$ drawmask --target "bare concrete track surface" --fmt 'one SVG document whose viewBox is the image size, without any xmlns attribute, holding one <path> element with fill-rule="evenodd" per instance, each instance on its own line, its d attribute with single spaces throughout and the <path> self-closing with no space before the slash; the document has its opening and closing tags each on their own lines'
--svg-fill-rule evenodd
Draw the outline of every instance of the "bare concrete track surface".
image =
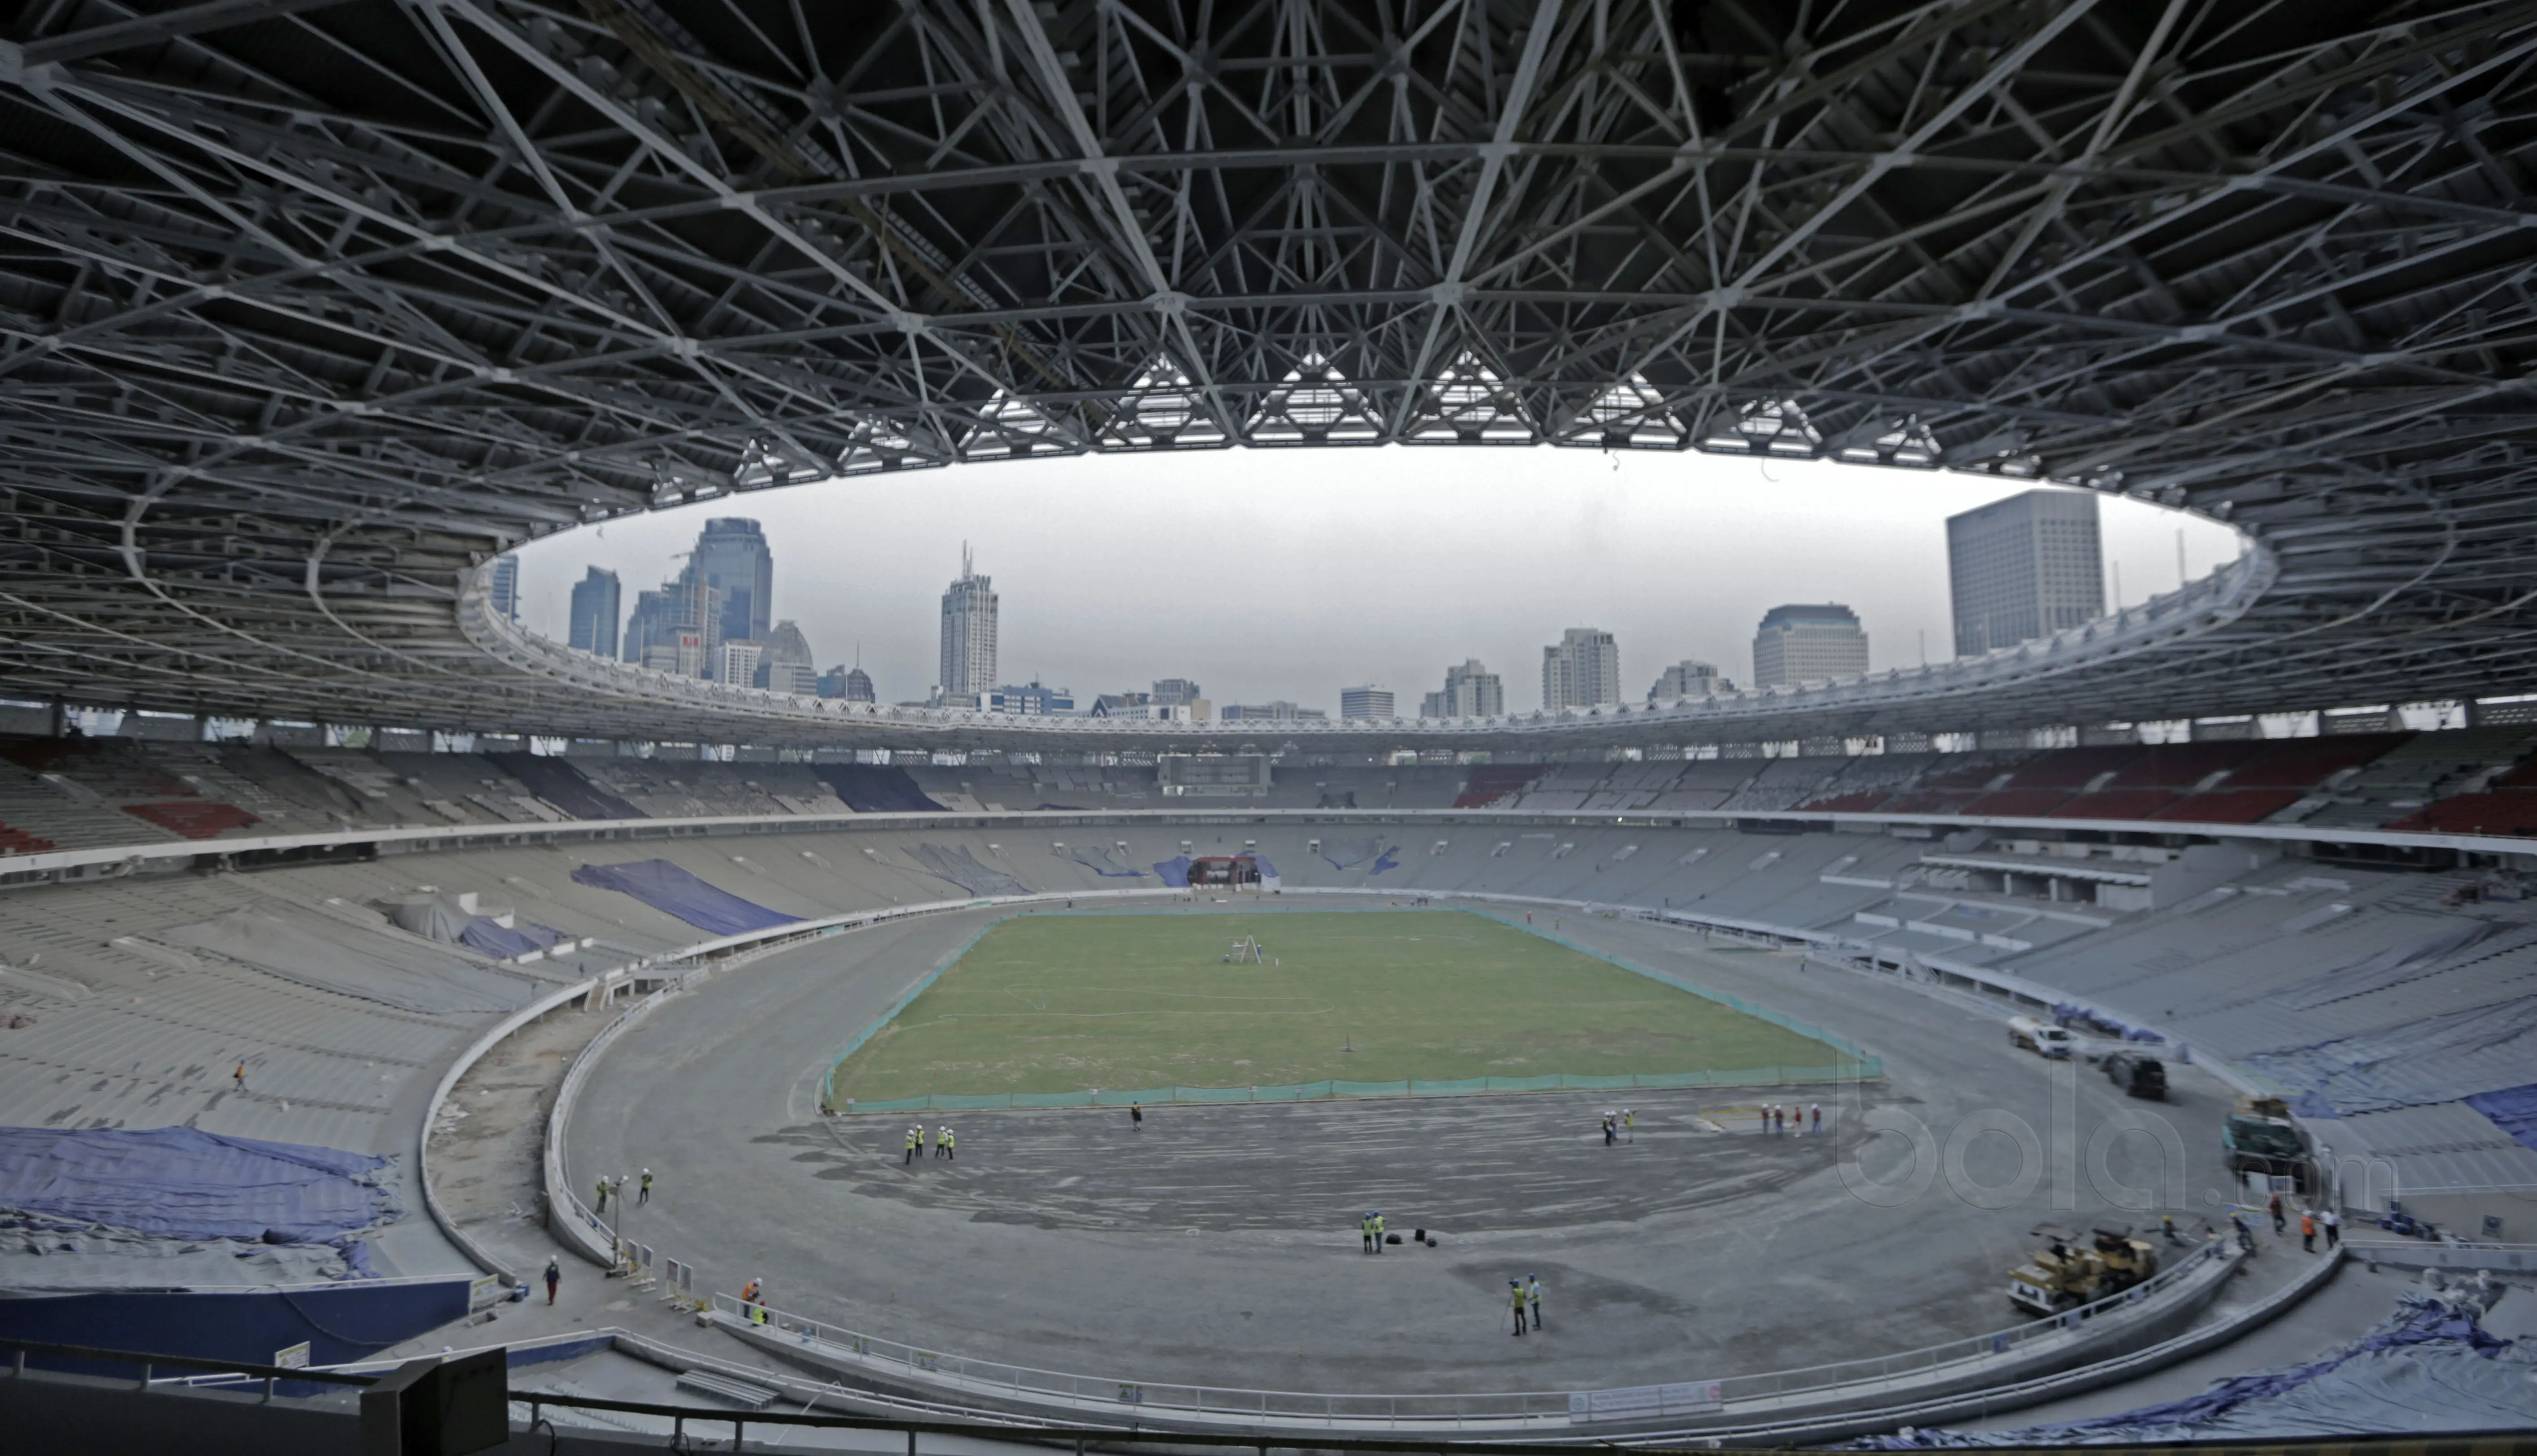
<svg viewBox="0 0 2537 1456">
<path fill-rule="evenodd" d="M 1881 1355 L 2012 1324 L 2003 1282 L 2044 1224 L 2156 1223 L 2120 1204 L 2179 1196 L 2197 1220 L 2229 1186 L 2216 1153 L 2225 1088 L 2181 1067 L 2173 1104 L 2132 1104 L 2091 1071 L 2017 1053 L 1982 1015 L 1892 984 L 1639 921 L 1561 917 L 1566 938 L 1819 1024 L 1884 1056 L 1889 1082 L 1831 1094 L 1642 1094 L 1640 1142 L 1604 1149 L 1594 1125 L 1607 1094 L 1153 1109 L 1138 1132 L 1115 1109 L 929 1116 L 960 1129 L 959 1161 L 903 1162 L 900 1115 L 813 1116 L 811 1093 L 834 1048 L 976 932 L 985 913 L 878 927 L 765 961 L 709 983 L 626 1035 L 594 1068 L 566 1149 L 575 1180 L 651 1166 L 660 1189 L 628 1230 L 724 1291 L 756 1277 L 777 1305 L 872 1334 L 982 1359 L 1096 1374 L 1278 1389 L 1379 1391 L 1593 1388 L 1723 1375 Z M 1738 1105 L 1822 1099 L 1832 1136 L 1764 1138 Z M 1354 1216 L 1382 1207 L 1394 1232 L 1439 1228 L 1443 1246 L 1361 1255 Z M 1509 1338 L 1505 1281 L 1537 1273 L 1549 1289 L 1541 1337 Z M 2287 1278 L 2289 1259 L 2258 1260 L 2254 1282 Z M 1901 1116 L 1924 1131 L 1864 1134 Z M 2163 1171 L 2162 1126 L 2182 1166 Z"/>
</svg>

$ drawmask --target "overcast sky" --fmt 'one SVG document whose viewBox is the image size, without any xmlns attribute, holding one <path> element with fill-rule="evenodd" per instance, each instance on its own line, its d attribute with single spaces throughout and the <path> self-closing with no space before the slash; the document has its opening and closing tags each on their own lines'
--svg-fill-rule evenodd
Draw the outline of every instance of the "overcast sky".
<svg viewBox="0 0 2537 1456">
<path fill-rule="evenodd" d="M 1194 676 L 1214 704 L 1284 699 L 1335 711 L 1340 688 L 1370 681 L 1394 689 L 1409 715 L 1451 665 L 1475 656 L 1504 677 L 1511 712 L 1538 706 L 1540 650 L 1573 625 L 1616 634 L 1625 695 L 1640 699 L 1666 665 L 1696 657 L 1748 684 L 1753 633 L 1763 612 L 1780 602 L 1845 602 L 1864 620 L 1874 668 L 1912 665 L 1951 653 L 1943 518 L 2023 488 L 1991 478 L 1814 463 L 1534 448 L 1389 447 L 1099 456 L 968 466 L 763 491 L 567 533 L 523 551 L 522 617 L 530 628 L 564 637 L 569 587 L 592 564 L 618 572 L 629 611 L 636 592 L 674 574 L 708 515 L 760 520 L 774 551 L 773 617 L 797 620 L 822 667 L 860 657 L 884 702 L 922 699 L 937 678 L 940 597 L 967 540 L 1001 600 L 1001 675 L 1092 693 L 1146 688 L 1159 676 Z M 2178 586 L 2178 531 L 2195 578 L 2239 553 L 2230 529 L 2123 499 L 2106 499 L 2102 512 L 2110 596 L 2117 567 L 2126 604 Z"/>
</svg>

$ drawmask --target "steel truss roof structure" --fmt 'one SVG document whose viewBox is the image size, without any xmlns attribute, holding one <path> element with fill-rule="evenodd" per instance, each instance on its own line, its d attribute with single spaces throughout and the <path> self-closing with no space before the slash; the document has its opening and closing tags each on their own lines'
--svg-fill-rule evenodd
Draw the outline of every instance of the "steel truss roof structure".
<svg viewBox="0 0 2537 1456">
<path fill-rule="evenodd" d="M 730 492 L 968 461 L 1094 451 L 1514 442 L 1827 458 L 2067 481 L 2205 512 L 2251 534 L 2249 566 L 2129 630 L 1843 693 L 1730 699 L 1702 727 L 1659 715 L 1458 726 L 1457 740 L 1560 746 L 2130 720 L 2506 693 L 2537 678 L 2537 445 L 2527 369 L 2537 350 L 2537 6 L 2324 0 L 30 0 L 0 47 L 0 696 L 349 723 L 757 741 L 1027 742 L 1023 728 L 948 719 L 847 724 L 810 704 L 685 698 L 553 665 L 467 615 L 462 594 L 488 554 L 556 530 Z"/>
</svg>

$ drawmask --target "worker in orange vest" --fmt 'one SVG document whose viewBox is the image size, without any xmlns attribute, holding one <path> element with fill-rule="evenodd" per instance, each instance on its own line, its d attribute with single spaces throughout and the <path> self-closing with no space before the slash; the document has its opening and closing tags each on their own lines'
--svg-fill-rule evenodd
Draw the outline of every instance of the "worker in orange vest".
<svg viewBox="0 0 2537 1456">
<path fill-rule="evenodd" d="M 2305 1250 L 2313 1254 L 2316 1224 L 2313 1212 L 2303 1208 L 2300 1218 L 2300 1227 Z"/>
</svg>

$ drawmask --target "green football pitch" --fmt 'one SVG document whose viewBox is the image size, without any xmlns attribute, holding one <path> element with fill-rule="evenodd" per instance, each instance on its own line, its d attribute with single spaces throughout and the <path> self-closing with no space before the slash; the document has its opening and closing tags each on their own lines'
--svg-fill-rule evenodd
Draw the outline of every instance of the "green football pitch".
<svg viewBox="0 0 2537 1456">
<path fill-rule="evenodd" d="M 865 1104 L 925 1096 L 1312 1083 L 1735 1071 L 1776 1066 L 1829 1066 L 1841 1058 L 1828 1045 L 1481 916 L 1450 910 L 1239 915 L 1024 915 L 1000 922 L 836 1070 L 832 1095 Z M 1260 941 L 1266 964 L 1225 964 L 1230 943 L 1247 935 Z"/>
</svg>

